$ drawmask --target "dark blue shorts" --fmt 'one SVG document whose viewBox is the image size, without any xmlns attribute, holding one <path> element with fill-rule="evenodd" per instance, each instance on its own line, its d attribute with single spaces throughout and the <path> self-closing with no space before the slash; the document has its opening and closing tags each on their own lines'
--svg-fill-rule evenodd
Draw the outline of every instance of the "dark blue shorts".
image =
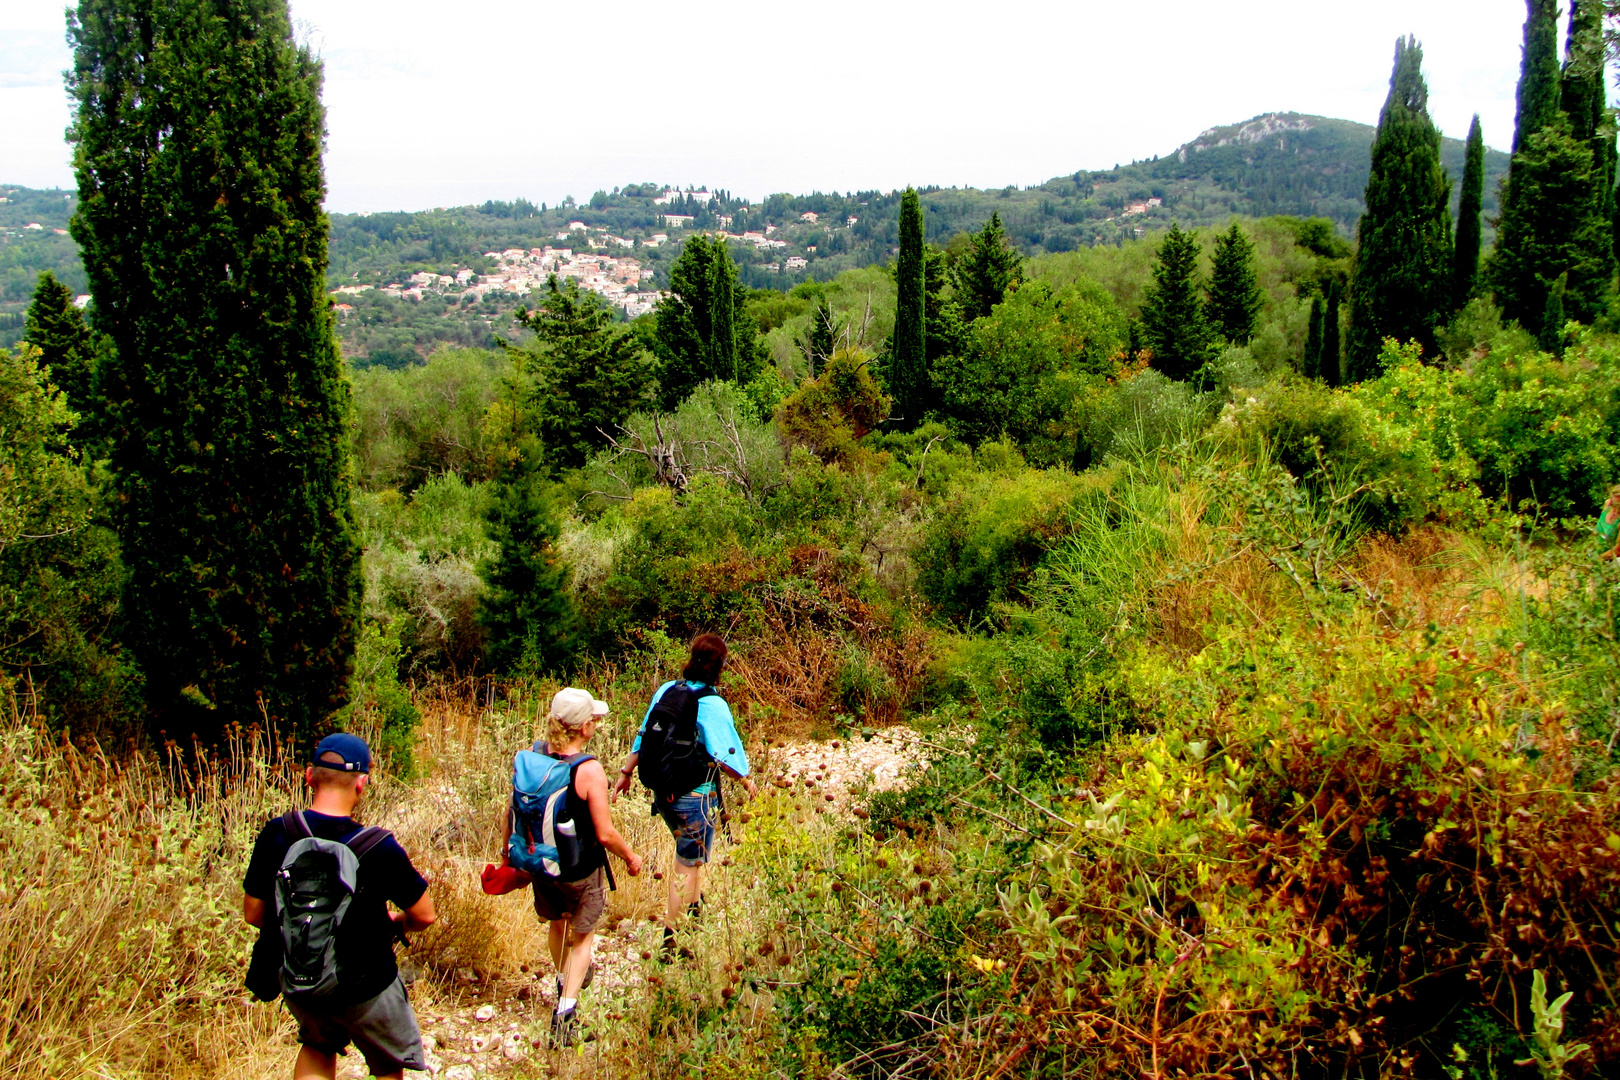
<svg viewBox="0 0 1620 1080">
<path fill-rule="evenodd" d="M 672 802 L 658 801 L 658 809 L 675 840 L 677 862 L 684 866 L 701 866 L 708 860 L 713 844 L 716 818 L 718 813 L 718 799 L 715 793 L 683 795 Z"/>
</svg>

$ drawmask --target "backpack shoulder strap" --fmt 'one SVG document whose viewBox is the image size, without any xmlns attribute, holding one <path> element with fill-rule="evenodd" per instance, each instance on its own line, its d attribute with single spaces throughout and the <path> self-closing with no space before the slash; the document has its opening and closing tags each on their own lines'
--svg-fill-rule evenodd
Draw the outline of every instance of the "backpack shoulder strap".
<svg viewBox="0 0 1620 1080">
<path fill-rule="evenodd" d="M 353 851 L 357 859 L 363 859 L 366 854 L 392 835 L 389 831 L 375 826 L 371 826 L 363 829 L 344 843 Z"/>
<path fill-rule="evenodd" d="M 314 836 L 313 832 L 301 811 L 294 809 L 289 811 L 281 818 L 283 827 L 290 842 Z"/>
</svg>

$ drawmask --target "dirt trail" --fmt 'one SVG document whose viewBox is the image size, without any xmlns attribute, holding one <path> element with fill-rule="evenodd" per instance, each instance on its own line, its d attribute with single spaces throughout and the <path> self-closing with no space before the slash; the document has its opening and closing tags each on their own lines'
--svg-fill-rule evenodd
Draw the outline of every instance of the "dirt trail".
<svg viewBox="0 0 1620 1080">
<path fill-rule="evenodd" d="M 533 1056 L 546 1053 L 545 1038 L 556 997 L 554 974 L 548 962 L 522 972 L 516 977 L 482 982 L 472 970 L 460 971 L 455 993 L 437 993 L 425 983 L 416 984 L 412 993 L 427 1050 L 428 1071 L 405 1073 L 414 1080 L 431 1076 L 443 1080 L 474 1080 L 505 1075 Z M 824 797 L 818 812 L 846 813 L 855 790 L 889 790 L 903 785 L 906 770 L 920 758 L 920 735 L 906 727 L 891 727 L 867 737 L 776 744 L 767 749 L 755 771 L 760 783 L 786 789 L 798 786 Z M 622 918 L 599 931 L 595 951 L 596 975 L 582 998 L 582 1014 L 599 1023 L 615 1019 L 614 1006 L 643 985 L 648 957 L 660 946 L 661 930 L 654 924 Z M 339 1067 L 339 1080 L 360 1080 L 367 1074 L 363 1064 L 353 1055 Z"/>
</svg>

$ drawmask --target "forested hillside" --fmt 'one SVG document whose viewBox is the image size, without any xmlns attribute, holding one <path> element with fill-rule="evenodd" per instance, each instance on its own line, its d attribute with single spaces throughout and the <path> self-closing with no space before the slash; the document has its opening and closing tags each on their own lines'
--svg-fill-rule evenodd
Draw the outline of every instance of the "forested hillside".
<svg viewBox="0 0 1620 1080">
<path fill-rule="evenodd" d="M 422 271 L 450 277 L 463 268 L 486 274 L 494 264 L 484 253 L 510 249 L 596 247 L 611 255 L 629 257 L 651 270 L 653 285 L 664 281 L 685 232 L 714 229 L 737 235 L 771 229 L 769 238 L 731 244 L 743 285 L 784 290 L 802 280 L 827 280 L 841 271 L 888 262 L 895 248 L 899 192 L 780 194 L 749 205 L 718 190 L 704 202 L 680 197 L 662 203 L 665 185 L 644 182 L 597 193 L 589 200 L 543 209 L 524 200 L 436 210 L 332 215 L 329 280 L 333 286 L 405 284 Z M 1360 123 L 1282 112 L 1211 130 L 1165 156 L 1101 171 L 1073 173 L 1033 187 L 990 190 L 922 187 L 929 241 L 944 244 L 998 214 L 1015 245 L 1027 256 L 1121 243 L 1164 228 L 1173 220 L 1192 226 L 1215 225 L 1234 215 L 1324 217 L 1349 237 L 1361 210 L 1374 128 Z M 339 329 L 346 356 L 391 366 L 421 358 L 440 345 L 486 346 L 493 334 L 511 335 L 511 315 L 528 294 L 481 295 L 473 302 L 430 293 L 418 303 L 377 294 L 354 298 Z M 60 193 L 11 189 L 0 214 L 0 345 L 20 337 L 20 317 L 38 270 L 51 269 L 76 288 L 83 278 L 72 243 L 47 231 L 65 227 L 74 202 Z M 1491 150 L 1486 157 L 1485 209 L 1492 216 L 1507 155 Z M 1463 143 L 1447 138 L 1442 156 L 1454 182 L 1461 178 Z M 17 231 L 36 219 L 48 229 L 43 235 Z M 605 234 L 634 242 L 628 249 L 607 245 Z M 692 218 L 678 228 L 665 223 L 666 213 Z M 569 230 L 576 221 L 592 231 Z"/>
</svg>

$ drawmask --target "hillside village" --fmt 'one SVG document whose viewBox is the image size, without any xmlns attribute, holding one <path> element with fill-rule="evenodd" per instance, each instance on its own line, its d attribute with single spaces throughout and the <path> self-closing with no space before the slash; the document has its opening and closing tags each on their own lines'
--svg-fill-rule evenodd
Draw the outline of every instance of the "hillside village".
<svg viewBox="0 0 1620 1080">
<path fill-rule="evenodd" d="M 654 232 L 641 237 L 627 237 L 581 221 L 570 221 L 565 229 L 554 233 L 554 240 L 582 246 L 513 248 L 482 253 L 492 267 L 486 274 L 464 267 L 449 275 L 419 270 L 402 282 L 380 285 L 350 284 L 332 290 L 341 317 L 354 309 L 342 299 L 375 290 L 396 299 L 419 301 L 432 294 L 454 301 L 477 302 L 492 294 L 525 297 L 531 290 L 543 287 L 550 276 L 576 281 L 581 288 L 597 295 L 631 319 L 650 312 L 665 294 L 651 286 L 657 271 L 634 257 L 605 254 L 610 250 L 656 249 L 680 241 L 669 232 Z M 735 217 L 719 214 L 714 219 L 719 228 L 694 230 L 690 233 L 720 238 L 767 254 L 789 246 L 789 242 L 774 235 L 780 228 L 768 223 L 760 230 L 728 231 Z M 713 192 L 667 190 L 653 200 L 655 205 L 668 205 L 680 200 L 706 205 L 714 199 Z M 794 272 L 807 268 L 809 260 L 805 256 L 793 255 L 759 266 L 767 273 Z M 691 214 L 664 213 L 656 219 L 667 230 L 688 230 L 696 218 Z M 799 215 L 799 224 L 817 226 L 820 215 L 810 210 Z M 854 228 L 859 218 L 849 215 L 845 227 Z M 818 249 L 812 244 L 804 250 L 812 254 Z"/>
</svg>

